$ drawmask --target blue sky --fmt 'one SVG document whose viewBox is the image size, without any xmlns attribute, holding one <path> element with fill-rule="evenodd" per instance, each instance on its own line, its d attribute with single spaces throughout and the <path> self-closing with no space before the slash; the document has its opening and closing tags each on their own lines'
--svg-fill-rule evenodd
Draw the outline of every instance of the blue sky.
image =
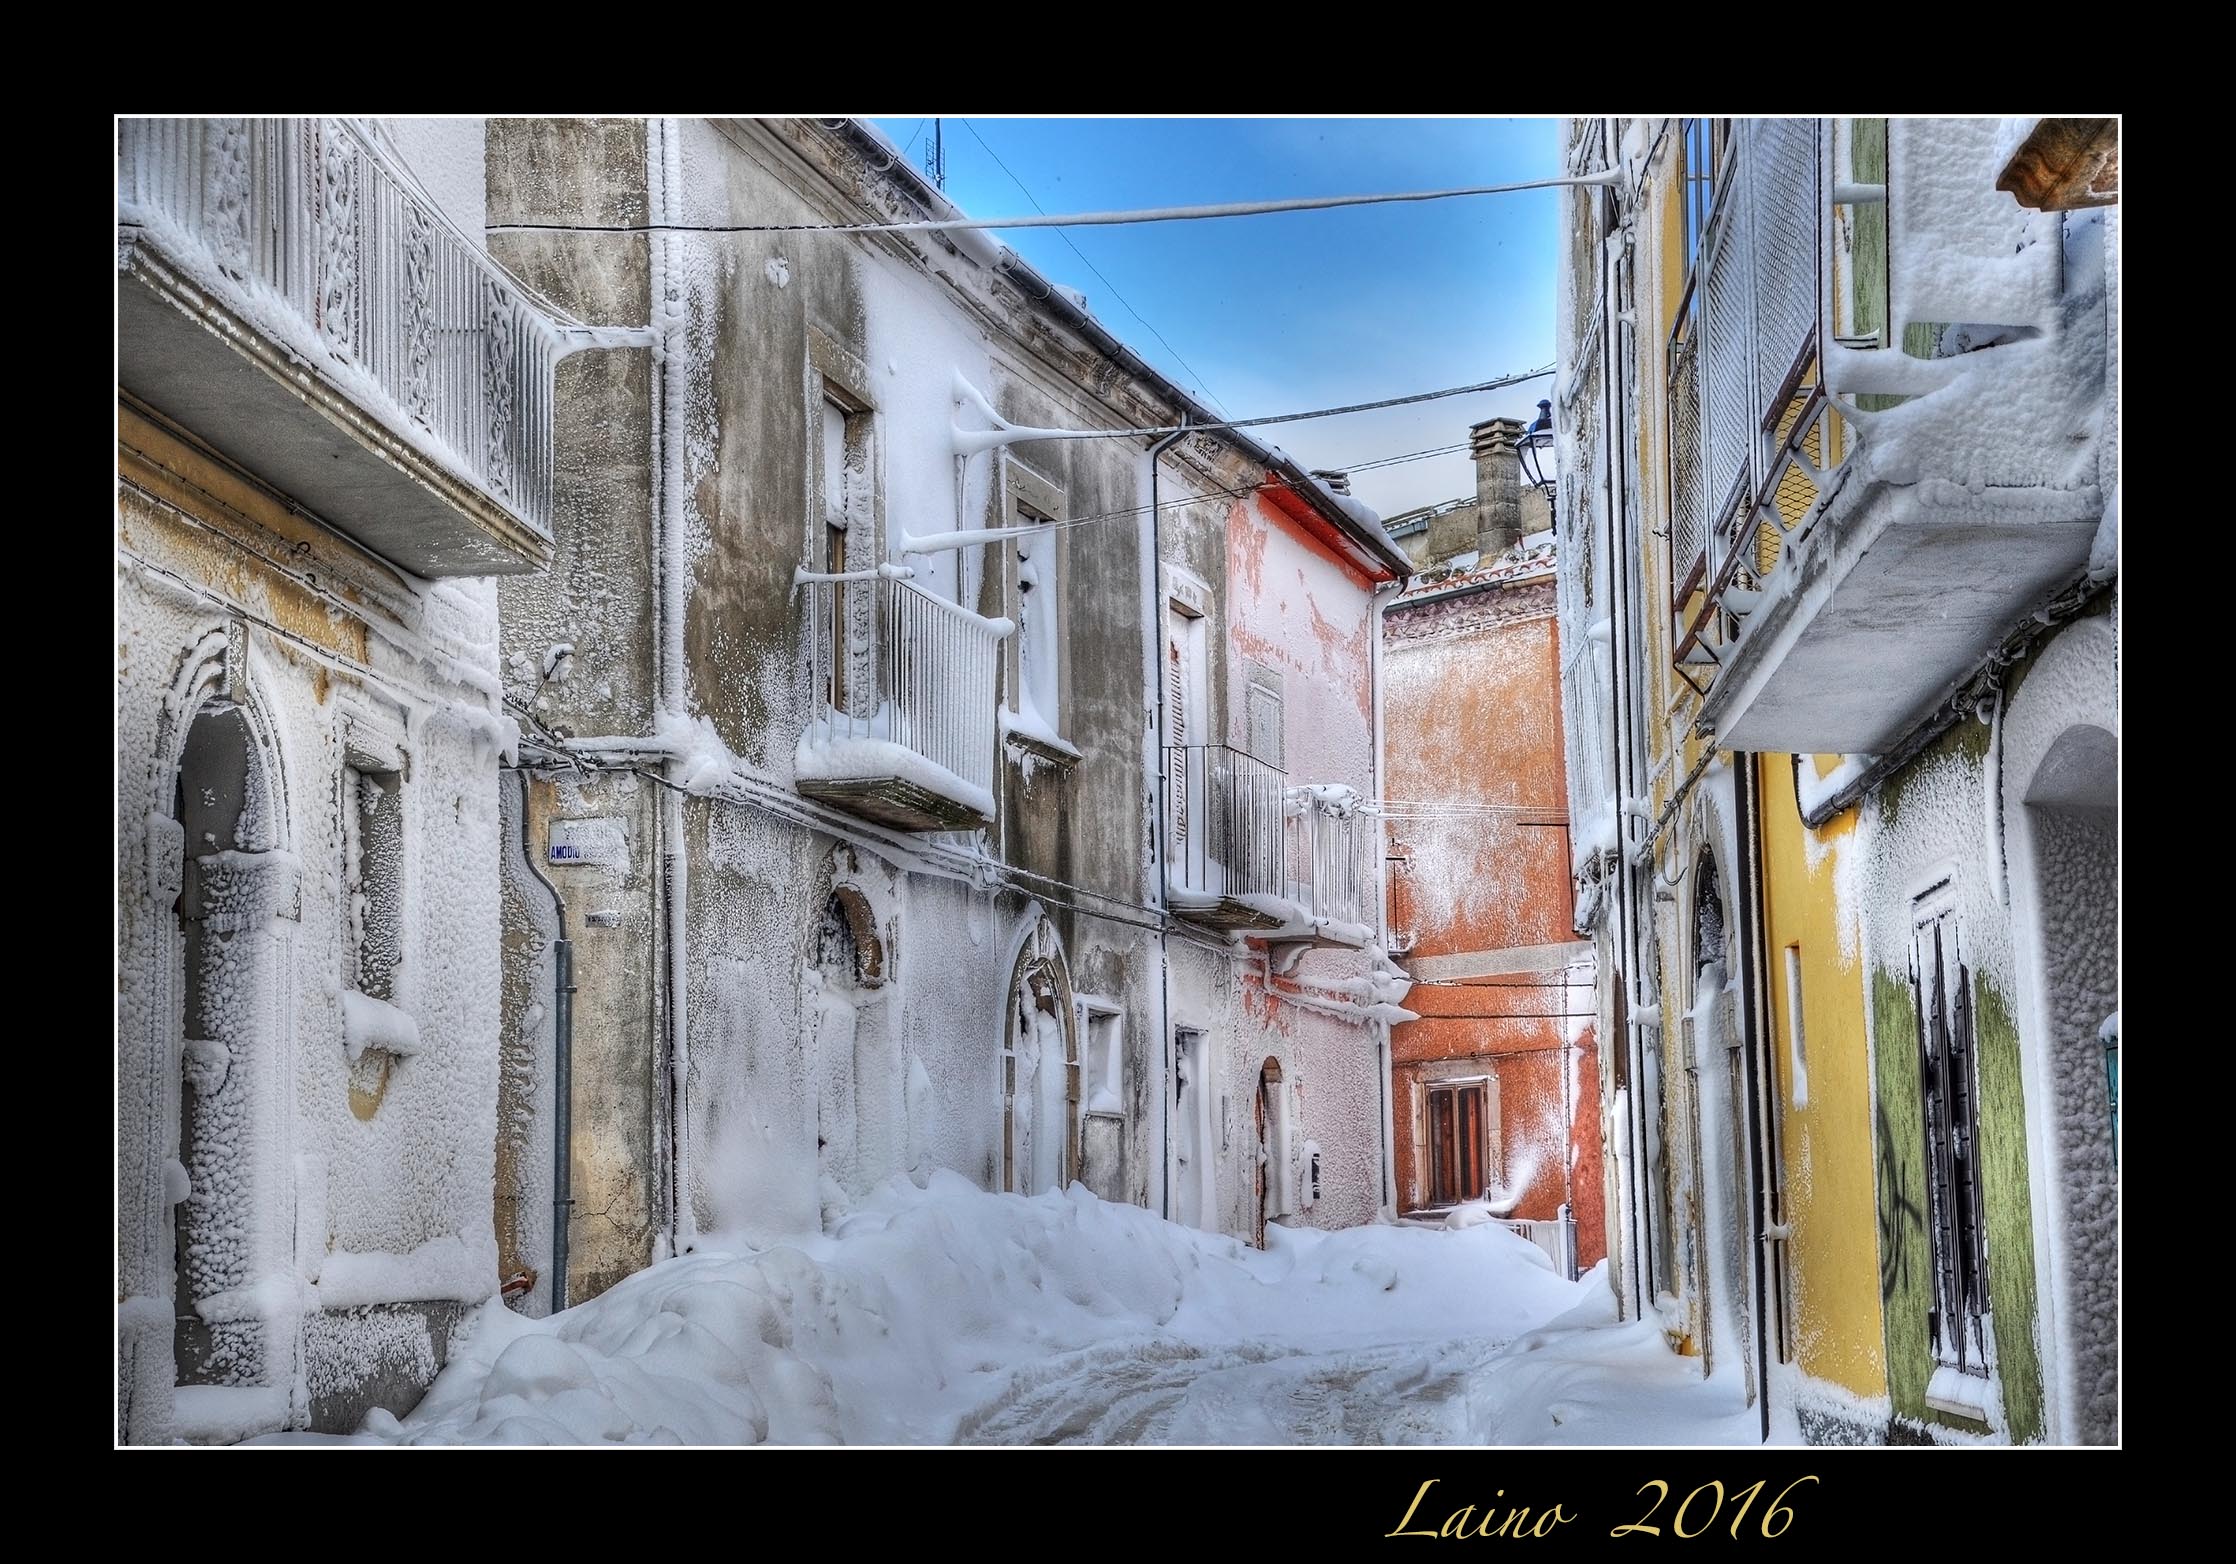
<svg viewBox="0 0 2236 1564">
<path fill-rule="evenodd" d="M 1102 323 L 1162 370 L 1232 416 L 1244 417 L 1370 400 L 1479 381 L 1551 362 L 1557 192 L 1549 190 L 1422 203 L 1127 226 L 1001 230 L 998 236 L 1052 279 L 1080 289 Z M 1558 174 L 1553 120 L 1028 119 L 946 117 L 947 194 L 973 215 L 1136 208 L 1503 183 Z M 1504 391 L 1255 431 L 1312 466 L 1337 466 L 1465 441 L 1467 425 L 1501 413 L 1529 420 L 1552 384 L 1544 379 Z M 1358 474 L 1353 492 L 1385 514 L 1473 492 L 1472 469 L 1463 452 Z M 873 122 L 920 166 L 932 126 L 923 115 L 876 116 Z"/>
</svg>

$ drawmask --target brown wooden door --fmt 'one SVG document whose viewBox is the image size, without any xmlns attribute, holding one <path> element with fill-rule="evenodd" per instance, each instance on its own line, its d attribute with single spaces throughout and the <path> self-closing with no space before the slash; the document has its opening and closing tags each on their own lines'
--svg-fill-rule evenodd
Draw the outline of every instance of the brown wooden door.
<svg viewBox="0 0 2236 1564">
<path fill-rule="evenodd" d="M 1255 1146 L 1254 1211 L 1255 1215 L 1254 1244 L 1262 1249 L 1265 1244 L 1267 1179 L 1267 1165 L 1269 1156 L 1267 1096 L 1269 1087 L 1262 1073 L 1254 1100 Z"/>
<path fill-rule="evenodd" d="M 1429 1135 L 1432 1161 L 1431 1200 L 1433 1204 L 1449 1204 L 1482 1197 L 1486 1193 L 1484 1091 L 1480 1084 L 1431 1090 L 1429 1102 Z"/>
</svg>

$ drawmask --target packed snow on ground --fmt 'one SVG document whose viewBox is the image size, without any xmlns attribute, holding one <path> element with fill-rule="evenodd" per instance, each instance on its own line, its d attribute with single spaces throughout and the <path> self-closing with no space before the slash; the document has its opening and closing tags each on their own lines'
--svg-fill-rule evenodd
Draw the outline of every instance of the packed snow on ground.
<svg viewBox="0 0 2236 1564">
<path fill-rule="evenodd" d="M 1701 1380 L 1649 1324 L 1619 1324 L 1602 1272 L 1565 1282 L 1534 1246 L 1494 1222 L 1457 1230 L 1382 1224 L 1333 1232 L 1270 1228 L 1264 1252 L 1071 1189 L 1034 1198 L 988 1194 L 944 1172 L 920 1189 L 898 1178 L 823 1233 L 758 1249 L 713 1247 L 663 1262 L 558 1317 L 529 1321 L 490 1301 L 477 1312 L 424 1403 L 401 1423 L 377 1411 L 355 1440 L 409 1443 L 1457 1443 L 1743 1442 L 1758 1436 L 1734 1382 Z"/>
</svg>

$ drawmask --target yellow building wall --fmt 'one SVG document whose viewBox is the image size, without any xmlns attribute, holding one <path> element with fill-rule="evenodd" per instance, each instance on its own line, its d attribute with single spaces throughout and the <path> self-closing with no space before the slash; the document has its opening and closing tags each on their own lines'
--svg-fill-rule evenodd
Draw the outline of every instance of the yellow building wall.
<svg viewBox="0 0 2236 1564">
<path fill-rule="evenodd" d="M 1781 1146 L 1792 1235 L 1789 1244 L 1798 1364 L 1806 1373 L 1865 1397 L 1883 1397 L 1886 1386 L 1875 1204 L 1871 1080 L 1859 931 L 1840 912 L 1834 883 L 1842 853 L 1852 851 L 1857 812 L 1851 808 L 1813 834 L 1801 822 L 1792 763 L 1786 756 L 1757 756 L 1762 813 L 1765 939 L 1774 1035 L 1773 1068 L 1783 1116 Z M 1798 946 L 1806 1100 L 1798 1103 L 1788 949 Z M 1839 757 L 1802 757 L 1800 763 L 1822 776 Z"/>
</svg>

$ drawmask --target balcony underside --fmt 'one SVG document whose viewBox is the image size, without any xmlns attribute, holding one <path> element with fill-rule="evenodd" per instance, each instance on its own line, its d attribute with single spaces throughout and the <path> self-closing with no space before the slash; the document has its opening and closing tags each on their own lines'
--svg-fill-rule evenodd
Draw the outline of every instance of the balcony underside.
<svg viewBox="0 0 2236 1564">
<path fill-rule="evenodd" d="M 1176 905 L 1171 909 L 1175 917 L 1197 925 L 1230 933 L 1262 932 L 1282 928 L 1285 920 L 1263 908 L 1237 898 L 1221 897 L 1201 905 Z"/>
<path fill-rule="evenodd" d="M 880 824 L 907 831 L 975 830 L 992 823 L 975 806 L 950 799 L 915 782 L 895 776 L 849 779 L 801 778 L 795 783 L 799 793 Z"/>
<path fill-rule="evenodd" d="M 400 435 L 324 373 L 210 293 L 137 231 L 125 230 L 118 242 L 118 378 L 121 389 L 293 499 L 320 520 L 384 558 L 424 578 L 521 574 L 549 567 L 552 540 L 415 442 Z"/>
<path fill-rule="evenodd" d="M 1308 933 L 1284 933 L 1268 936 L 1268 943 L 1289 946 L 1302 946 L 1309 949 L 1344 950 L 1351 951 L 1366 949 L 1375 943 L 1371 932 L 1358 925 L 1332 923 Z"/>
<path fill-rule="evenodd" d="M 1705 701 L 1701 721 L 1724 748 L 1769 753 L 1880 753 L 1955 690 L 2026 616 L 2078 577 L 2089 555 L 2102 507 L 2098 489 L 1969 488 L 1931 481 L 1915 485 L 1863 484 L 1839 495 L 1798 558 L 1780 568 L 1780 583 L 1746 620 L 1738 644 L 1729 650 Z"/>
</svg>

